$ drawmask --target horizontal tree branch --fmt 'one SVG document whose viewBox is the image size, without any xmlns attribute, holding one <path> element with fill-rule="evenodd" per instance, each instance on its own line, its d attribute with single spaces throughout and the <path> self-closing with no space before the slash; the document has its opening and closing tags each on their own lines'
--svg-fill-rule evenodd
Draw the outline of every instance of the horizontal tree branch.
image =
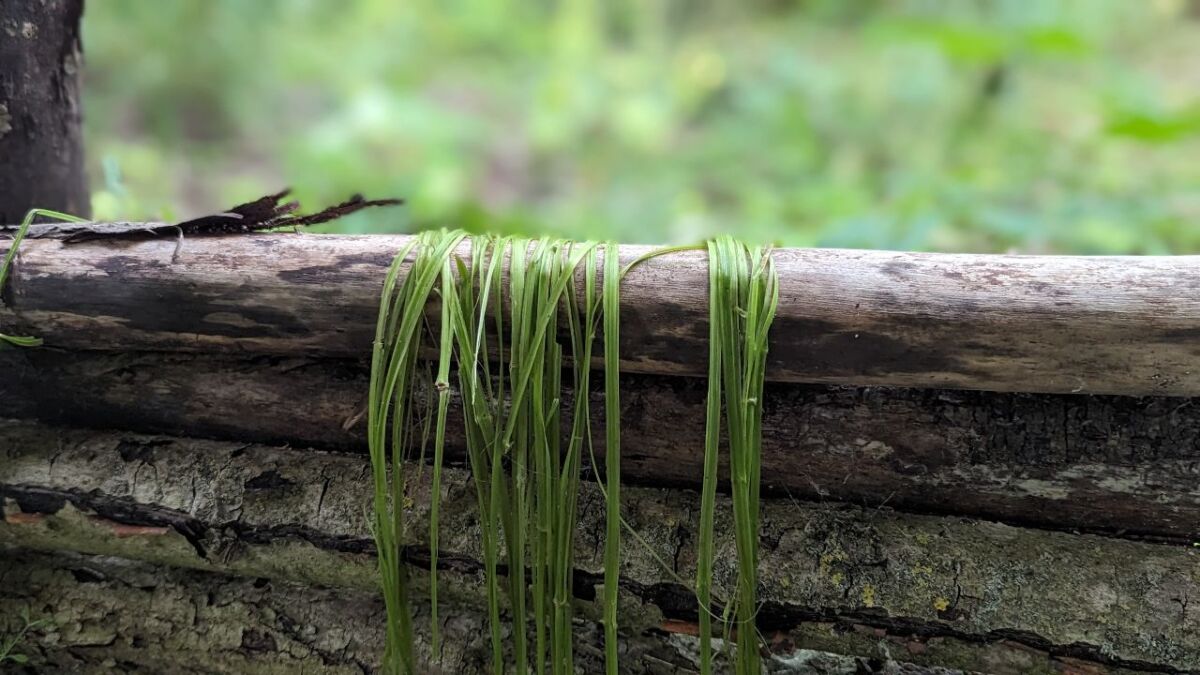
<svg viewBox="0 0 1200 675">
<path fill-rule="evenodd" d="M 821 249 L 780 249 L 773 253 L 780 275 L 780 308 L 772 333 L 767 375 L 776 381 L 1065 393 L 1192 396 L 1200 393 L 1200 295 L 1200 257 L 1082 257 L 953 255 Z M 384 270 L 407 237 L 274 235 L 190 238 L 178 263 L 171 262 L 175 241 L 100 241 L 68 246 L 53 238 L 27 241 L 2 300 L 9 310 L 0 314 L 3 323 L 44 338 L 49 345 L 73 349 L 218 351 L 356 357 L 369 353 Z M 707 360 L 707 265 L 704 253 L 690 250 L 648 260 L 632 270 L 623 284 L 621 344 L 624 371 L 702 376 Z M 621 258 L 626 263 L 652 249 L 624 245 Z"/>
<path fill-rule="evenodd" d="M 885 635 L 943 637 L 969 644 L 1013 643 L 1053 660 L 1082 658 L 1109 667 L 1173 672 L 1200 667 L 1200 617 L 1187 610 L 1187 598 L 1200 597 L 1200 581 L 1194 573 L 1196 553 L 1188 548 L 1015 528 L 996 524 L 833 506 L 805 506 L 782 500 L 762 504 L 759 627 L 774 645 L 786 645 L 814 623 L 869 626 Z M 0 544 L 42 550 L 118 556 L 161 564 L 362 590 L 375 588 L 374 563 L 367 526 L 369 469 L 365 457 L 134 434 L 64 431 L 25 423 L 0 424 L 0 486 L 5 502 Z M 623 629 L 634 635 L 695 620 L 694 598 L 681 582 L 694 576 L 696 497 L 688 492 L 633 488 L 625 491 L 624 516 L 646 543 L 627 542 L 622 563 Z M 478 592 L 479 554 L 473 490 L 465 470 L 446 471 L 442 533 L 446 602 L 466 606 Z M 603 500 L 594 485 L 581 486 L 575 591 L 582 618 L 596 619 L 595 589 L 602 567 Z M 415 477 L 410 481 L 411 563 L 421 565 L 428 510 L 428 483 Z M 716 589 L 731 588 L 735 572 L 733 542 L 723 541 L 716 552 Z M 978 651 L 969 649 L 946 666 L 986 671 Z M 717 529 L 732 527 L 729 503 L 719 498 Z M 1024 673 L 1051 669 L 1045 661 Z"/>
<path fill-rule="evenodd" d="M 1200 536 L 1200 408 L 1189 399 L 995 393 L 879 388 L 861 389 L 780 383 L 768 387 L 764 410 L 762 460 L 764 488 L 771 495 L 889 507 L 913 512 L 962 514 L 1042 527 L 1166 538 L 1187 544 Z M 366 365 L 356 361 L 176 354 L 56 353 L 46 350 L 0 353 L 0 394 L 9 416 L 38 418 L 55 423 L 365 452 Z M 628 480 L 644 484 L 698 487 L 703 475 L 705 382 L 696 379 L 630 375 L 622 378 L 623 467 Z M 460 406 L 452 405 L 447 441 L 452 458 L 465 455 Z M 592 394 L 597 455 L 604 457 L 603 409 L 600 382 Z M 574 395 L 568 388 L 563 399 L 570 405 Z"/>
</svg>

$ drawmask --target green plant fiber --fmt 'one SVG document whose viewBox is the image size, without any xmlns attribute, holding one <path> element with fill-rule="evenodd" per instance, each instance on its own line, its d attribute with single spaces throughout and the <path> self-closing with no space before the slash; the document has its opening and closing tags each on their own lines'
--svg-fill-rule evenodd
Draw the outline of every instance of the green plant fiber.
<svg viewBox="0 0 1200 675">
<path fill-rule="evenodd" d="M 566 674 L 574 672 L 572 636 L 574 550 L 578 490 L 585 446 L 605 496 L 607 517 L 603 602 L 606 672 L 618 673 L 618 592 L 621 535 L 620 484 L 619 297 L 621 277 L 646 257 L 620 268 L 618 245 L 589 242 L 468 235 L 460 231 L 423 232 L 399 251 L 385 277 L 373 349 L 368 408 L 368 434 L 375 494 L 372 526 L 378 548 L 381 586 L 387 611 L 385 672 L 400 675 L 417 672 L 403 548 L 417 536 L 406 529 L 404 455 L 418 446 L 424 461 L 430 423 L 434 419 L 429 545 L 431 552 L 431 646 L 435 662 L 440 650 L 437 601 L 438 515 L 451 377 L 455 374 L 465 422 L 467 459 L 476 490 L 494 672 Z M 736 619 L 724 629 L 737 631 L 736 673 L 759 673 L 758 638 L 754 627 L 757 556 L 760 411 L 767 334 L 779 295 L 769 252 L 725 238 L 709 242 L 712 340 L 700 566 L 695 588 L 700 605 L 705 672 L 711 672 L 712 527 L 722 410 L 727 423 L 738 560 L 736 595 L 724 604 Z M 592 441 L 589 396 L 594 345 L 602 327 L 605 371 L 605 477 L 599 475 Z M 437 398 L 421 395 L 418 351 L 436 345 L 437 370 L 431 384 Z M 563 375 L 569 376 L 576 395 L 571 403 L 562 396 Z M 436 322 L 427 313 L 438 306 Z M 469 254 L 458 251 L 469 240 Z"/>
<path fill-rule="evenodd" d="M 22 242 L 27 235 L 34 219 L 38 217 L 45 217 L 68 222 L 86 222 L 85 220 L 71 215 L 50 210 L 42 209 L 32 209 L 27 214 L 19 226 L 6 254 L 0 264 L 0 291 L 2 291 L 9 275 L 19 247 Z M 20 347 L 36 347 L 42 345 L 42 339 L 34 337 L 11 336 L 0 332 L 0 349 L 11 346 Z"/>
</svg>

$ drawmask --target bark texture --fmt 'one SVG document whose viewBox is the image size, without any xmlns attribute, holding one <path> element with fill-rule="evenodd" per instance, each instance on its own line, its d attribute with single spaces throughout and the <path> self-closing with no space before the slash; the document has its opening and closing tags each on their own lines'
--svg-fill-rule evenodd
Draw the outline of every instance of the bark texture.
<svg viewBox="0 0 1200 675">
<path fill-rule="evenodd" d="M 1090 257 L 954 255 L 840 250 L 782 249 L 773 253 L 780 273 L 780 308 L 773 326 L 766 373 L 772 380 L 1034 392 L 1188 396 L 1200 394 L 1200 294 L 1200 257 Z M 27 242 L 3 301 L 12 311 L 0 319 L 20 322 L 20 333 L 42 336 L 48 345 L 75 349 L 225 351 L 356 358 L 369 354 L 384 271 L 406 237 L 274 235 L 190 238 L 179 261 L 172 265 L 173 239 L 101 241 L 70 245 L 52 238 Z M 648 260 L 633 268 L 622 284 L 622 372 L 704 375 L 707 358 L 707 261 L 702 252 L 681 252 Z M 622 246 L 622 261 L 630 261 L 652 249 Z"/>
<path fill-rule="evenodd" d="M 4 0 L 0 5 L 0 158 L 0 224 L 19 223 L 31 208 L 43 208 L 63 211 L 84 217 L 90 215 L 90 200 L 85 180 L 81 131 L 80 81 L 82 64 L 80 29 L 83 0 Z"/>
<path fill-rule="evenodd" d="M 384 609 L 373 593 L 349 589 L 320 589 L 283 582 L 164 568 L 117 558 L 68 554 L 47 555 L 23 550 L 8 550 L 0 597 L 0 617 L 16 617 L 23 608 L 51 622 L 20 645 L 20 652 L 29 658 L 29 673 L 328 673 L 334 675 L 376 672 L 383 646 Z M 427 650 L 427 608 L 417 604 L 417 629 L 423 673 L 489 673 L 486 617 L 466 607 L 441 607 L 443 651 L 435 660 Z M 770 672 L 812 675 L 960 675 L 962 671 L 905 663 L 905 651 L 893 657 L 880 644 L 865 644 L 869 657 L 856 657 L 797 647 L 773 664 Z M 623 673 L 669 675 L 695 673 L 695 639 L 688 635 L 659 631 L 625 639 Z M 595 624 L 580 621 L 576 626 L 577 661 L 583 672 L 602 672 L 602 634 Z"/>
<path fill-rule="evenodd" d="M 872 508 L 884 505 L 906 511 L 975 515 L 1017 524 L 1163 538 L 1186 544 L 1200 536 L 1200 411 L 1192 399 L 998 393 L 882 388 L 855 388 L 777 383 L 768 387 L 763 425 L 763 490 L 778 497 L 849 502 Z M 0 355 L 0 400 L 10 402 L 7 415 L 37 417 L 54 423 L 365 452 L 364 408 L 368 369 L 358 361 L 267 357 L 245 358 L 180 354 L 73 354 L 15 349 Z M 630 375 L 622 378 L 623 468 L 630 483 L 695 487 L 701 483 L 706 384 L 699 379 Z M 452 457 L 465 455 L 459 403 L 453 403 L 447 441 Z M 598 456 L 604 456 L 602 388 L 598 382 L 592 400 Z"/>
<path fill-rule="evenodd" d="M 914 663 L 1002 673 L 1063 672 L 1065 663 L 1084 662 L 1096 672 L 1131 670 L 1174 672 L 1200 669 L 1200 619 L 1189 605 L 1200 594 L 1199 553 L 1190 547 L 1157 545 L 1091 536 L 1030 530 L 979 521 L 899 514 L 883 510 L 772 501 L 763 505 L 759 624 L 779 662 L 802 648 L 864 656 L 864 645 L 882 643 Z M 56 430 L 26 423 L 4 423 L 0 485 L 5 502 L 0 544 L 29 549 L 118 556 L 162 565 L 364 591 L 375 587 L 374 559 L 366 526 L 368 464 L 361 456 L 152 436 Z M 695 572 L 694 493 L 630 487 L 624 516 L 648 544 L 628 543 L 622 566 L 622 628 L 631 640 L 649 633 L 686 632 L 697 612 L 686 582 Z M 473 489 L 465 471 L 451 469 L 446 472 L 442 529 L 443 597 L 452 606 L 479 607 L 480 569 Z M 602 577 L 604 501 L 594 486 L 581 487 L 575 593 L 582 621 L 597 618 L 596 587 Z M 411 535 L 408 559 L 417 569 L 427 564 L 428 485 L 417 476 L 409 482 Z M 734 582 L 733 543 L 721 537 L 715 566 L 718 595 Z M 719 499 L 717 532 L 732 527 L 728 503 Z"/>
<path fill-rule="evenodd" d="M 1189 397 L 1200 393 L 1200 299 L 1200 258 L 1038 258 L 780 250 L 781 310 L 772 335 L 769 391 L 765 395 L 762 511 L 758 621 L 774 672 L 823 673 L 1200 673 L 1200 550 L 1192 546 L 1200 519 L 1200 414 Z M 0 425 L 0 630 L 24 607 L 55 622 L 29 642 L 38 672 L 363 672 L 377 666 L 381 621 L 373 543 L 367 526 L 371 497 L 362 418 L 369 351 L 383 270 L 404 238 L 283 235 L 187 239 L 179 263 L 170 262 L 175 242 L 133 237 L 65 245 L 71 226 L 42 228 L 21 254 L 0 308 L 0 324 L 46 339 L 49 349 L 0 355 L 0 397 L 6 407 Z M 707 355 L 707 261 L 697 252 L 652 259 L 633 269 L 624 285 L 622 320 L 624 517 L 643 541 L 627 538 L 621 568 L 621 627 L 627 672 L 694 671 L 697 494 L 700 475 L 705 393 L 702 375 Z M 408 462 L 406 560 L 420 598 L 427 588 L 429 506 L 434 497 L 443 503 L 439 576 L 448 641 L 440 661 L 447 672 L 479 672 L 487 647 L 475 492 L 467 470 L 450 466 L 440 495 L 429 495 L 429 468 Z M 602 579 L 605 507 L 597 485 L 581 484 L 574 578 L 577 652 L 585 672 L 599 670 L 598 589 Z M 718 497 L 715 593 L 723 598 L 737 579 L 731 508 Z M 451 420 L 452 461 L 462 461 L 461 419 Z M 647 250 L 628 246 L 621 253 L 629 261 Z"/>
</svg>

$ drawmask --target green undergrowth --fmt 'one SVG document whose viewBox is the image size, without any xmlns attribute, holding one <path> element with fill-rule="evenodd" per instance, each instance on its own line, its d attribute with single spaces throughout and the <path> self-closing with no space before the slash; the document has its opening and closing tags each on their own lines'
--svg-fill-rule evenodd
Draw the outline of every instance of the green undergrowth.
<svg viewBox="0 0 1200 675">
<path fill-rule="evenodd" d="M 404 560 L 405 545 L 422 539 L 404 520 L 410 478 L 405 472 L 406 453 L 419 452 L 417 467 L 423 467 L 432 443 L 430 507 L 431 645 L 434 662 L 440 652 L 437 580 L 441 479 L 452 375 L 460 394 L 469 468 L 475 485 L 488 607 L 493 672 L 573 674 L 573 546 L 585 449 L 606 500 L 605 576 L 602 599 L 607 673 L 618 673 L 618 585 L 622 529 L 644 544 L 622 519 L 620 509 L 619 316 L 621 279 L 641 258 L 621 269 L 616 244 L 487 236 L 443 231 L 421 233 L 398 252 L 385 278 L 373 351 L 368 408 L 368 434 L 374 486 L 373 530 L 379 553 L 379 571 L 387 612 L 385 673 L 418 673 Z M 712 673 L 711 635 L 716 617 L 726 633 L 736 632 L 736 672 L 759 673 L 759 639 L 755 631 L 760 423 L 767 334 L 779 295 L 769 251 L 724 238 L 708 243 L 712 316 L 708 420 L 701 521 L 700 568 L 695 590 L 701 613 L 703 672 Z M 717 457 L 723 413 L 727 430 L 739 579 L 732 597 L 721 601 L 725 615 L 714 617 L 711 580 Z M 604 478 L 596 466 L 591 429 L 591 365 L 599 331 L 603 331 L 605 439 Z M 437 354 L 431 389 L 417 385 L 426 366 L 417 353 L 431 346 Z M 575 400 L 563 396 L 563 377 L 569 377 Z"/>
<path fill-rule="evenodd" d="M 69 222 L 86 222 L 86 220 L 67 214 L 45 209 L 32 209 L 26 215 L 22 222 L 18 227 L 15 235 L 3 260 L 0 264 L 0 291 L 2 291 L 6 282 L 20 245 L 28 233 L 34 219 L 38 217 L 44 217 Z M 13 347 L 36 347 L 42 345 L 42 340 L 34 337 L 10 336 L 0 332 L 0 348 Z"/>
</svg>

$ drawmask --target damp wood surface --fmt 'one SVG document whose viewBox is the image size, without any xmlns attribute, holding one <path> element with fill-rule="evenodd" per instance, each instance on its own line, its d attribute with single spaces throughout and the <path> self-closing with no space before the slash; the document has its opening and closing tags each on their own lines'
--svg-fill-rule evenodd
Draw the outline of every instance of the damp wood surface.
<svg viewBox="0 0 1200 675">
<path fill-rule="evenodd" d="M 1187 544 L 1200 537 L 1200 408 L 1192 399 L 999 393 L 774 383 L 767 388 L 763 422 L 762 470 L 765 492 L 775 497 L 982 517 L 1018 524 L 1165 539 Z M 0 355 L 0 400 L 8 401 L 8 416 L 39 418 L 51 423 L 366 452 L 364 411 L 368 369 L 361 361 L 300 358 L 216 356 L 173 353 L 57 353 L 47 350 L 11 350 Z M 628 483 L 698 488 L 703 466 L 705 382 L 697 379 L 627 374 L 622 379 L 622 465 Z M 446 441 L 452 460 L 465 456 L 460 404 L 451 405 Z M 592 393 L 594 437 L 598 457 L 604 458 L 602 387 L 599 382 Z M 575 395 L 567 388 L 563 400 L 570 406 Z"/>
<path fill-rule="evenodd" d="M 778 249 L 773 253 L 780 275 L 780 307 L 771 335 L 766 377 L 778 381 L 1064 393 L 1189 396 L 1200 394 L 1200 257 L 1088 257 L 961 255 L 825 249 Z M 370 352 L 381 284 L 391 257 L 408 240 L 406 236 L 321 236 L 279 233 L 248 236 L 188 238 L 176 263 L 171 263 L 175 239 L 65 243 L 52 237 L 26 241 L 4 296 L 0 322 L 45 339 L 48 345 L 72 349 L 219 351 L 357 358 Z M 622 285 L 622 371 L 703 376 L 707 359 L 707 261 L 702 251 L 667 254 L 635 266 Z M 623 263 L 653 249 L 642 246 L 622 246 Z"/>
<path fill-rule="evenodd" d="M 1091 664 L 1101 671 L 1183 672 L 1200 669 L 1200 616 L 1189 607 L 1189 599 L 1200 597 L 1200 553 L 1189 547 L 1038 530 L 960 518 L 911 515 L 878 509 L 772 500 L 763 503 L 759 626 L 772 646 L 855 652 L 836 635 L 857 636 L 856 645 L 890 639 L 916 663 L 990 672 L 1062 672 L 1064 660 Z M 161 565 L 297 583 L 372 591 L 376 584 L 372 541 L 365 519 L 371 496 L 361 489 L 370 474 L 369 462 L 358 455 L 128 433 L 62 430 L 26 422 L 0 423 L 0 492 L 4 505 L 0 544 L 14 548 L 121 557 Z M 634 636 L 695 623 L 695 599 L 681 582 L 694 576 L 696 495 L 690 491 L 630 487 L 625 493 L 624 516 L 648 544 L 626 543 L 621 569 L 623 631 Z M 474 489 L 465 470 L 449 468 L 444 477 L 441 556 L 444 598 L 451 606 L 480 607 L 480 569 Z M 603 566 L 604 502 L 596 486 L 581 486 L 574 593 L 582 621 L 595 621 Z M 428 473 L 408 464 L 411 531 L 406 556 L 422 594 L 420 569 L 427 564 Z M 715 584 L 719 596 L 732 587 L 736 568 L 733 542 L 725 541 L 716 549 Z M 718 498 L 717 532 L 732 526 L 727 500 Z M 962 649 L 935 650 L 915 643 L 945 638 Z"/>
</svg>

